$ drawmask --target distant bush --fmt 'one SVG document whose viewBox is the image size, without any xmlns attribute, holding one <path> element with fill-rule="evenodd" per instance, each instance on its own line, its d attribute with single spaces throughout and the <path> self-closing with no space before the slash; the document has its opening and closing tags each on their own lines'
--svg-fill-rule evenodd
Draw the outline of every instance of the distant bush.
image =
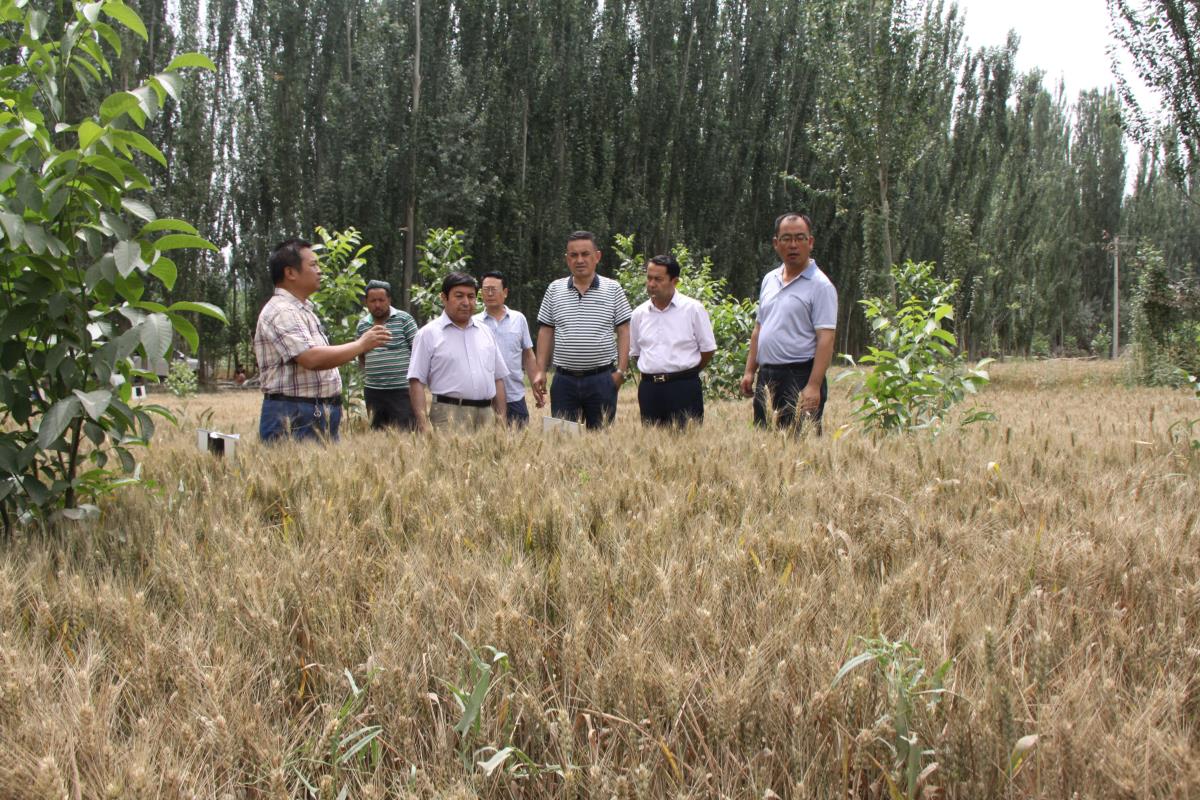
<svg viewBox="0 0 1200 800">
<path fill-rule="evenodd" d="M 1090 350 L 1092 354 L 1101 357 L 1110 357 L 1112 352 L 1112 338 L 1107 325 L 1101 324 L 1096 334 L 1092 339 L 1090 343 Z"/>
<path fill-rule="evenodd" d="M 712 323 L 717 349 L 709 365 L 702 374 L 705 393 L 713 397 L 738 397 L 740 380 L 744 370 L 749 341 L 755 322 L 756 304 L 751 300 L 735 298 L 725 293 L 726 280 L 712 277 L 712 260 L 705 256 L 697 267 L 689 249 L 680 243 L 671 250 L 682 267 L 677 291 L 702 303 L 708 312 Z M 634 237 L 616 234 L 614 250 L 620 262 L 616 275 L 633 308 L 648 299 L 645 288 L 645 265 L 648 258 L 635 250 Z"/>
<path fill-rule="evenodd" d="M 1183 375 L 1200 373 L 1200 288 L 1191 280 L 1171 281 L 1162 253 L 1153 248 L 1146 247 L 1138 254 L 1140 273 L 1133 293 L 1132 314 L 1133 369 L 1136 382 L 1149 385 L 1179 386 L 1184 383 Z"/>
<path fill-rule="evenodd" d="M 1034 332 L 1030 346 L 1030 354 L 1039 358 L 1048 358 L 1051 354 L 1051 346 L 1049 338 L 1045 333 L 1039 332 Z"/>
<path fill-rule="evenodd" d="M 198 388 L 198 381 L 195 371 L 183 360 L 177 360 L 171 366 L 166 381 L 166 386 L 171 393 L 178 397 L 186 397 L 195 394 Z"/>
</svg>

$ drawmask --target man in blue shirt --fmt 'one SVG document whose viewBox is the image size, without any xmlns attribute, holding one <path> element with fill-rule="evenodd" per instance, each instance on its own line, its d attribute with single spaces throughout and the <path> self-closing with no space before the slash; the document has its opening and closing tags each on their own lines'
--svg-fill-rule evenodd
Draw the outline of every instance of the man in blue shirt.
<svg viewBox="0 0 1200 800">
<path fill-rule="evenodd" d="M 488 271 L 481 277 L 481 289 L 484 311 L 475 315 L 475 319 L 491 331 L 499 347 L 509 372 L 505 379 L 506 419 L 509 424 L 518 427 L 527 425 L 529 418 L 523 375 L 533 376 L 537 374 L 537 367 L 533 352 L 533 345 L 527 321 L 522 313 L 507 307 L 508 286 L 505 276 L 500 271 Z M 539 408 L 544 402 L 537 402 Z"/>
<path fill-rule="evenodd" d="M 767 405 L 772 408 L 770 422 L 783 427 L 812 424 L 819 435 L 827 393 L 826 373 L 832 361 L 837 321 L 837 291 L 810 256 L 815 243 L 810 218 L 804 214 L 789 211 L 776 219 L 773 244 L 782 264 L 765 276 L 761 284 L 756 324 L 751 337 L 745 372 L 741 381 L 742 395 L 753 398 L 754 421 L 760 428 L 768 425 Z"/>
</svg>

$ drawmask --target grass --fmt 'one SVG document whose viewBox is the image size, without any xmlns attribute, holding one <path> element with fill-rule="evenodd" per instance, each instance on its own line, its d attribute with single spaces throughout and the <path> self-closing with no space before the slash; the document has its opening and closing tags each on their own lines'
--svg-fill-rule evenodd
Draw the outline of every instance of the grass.
<svg viewBox="0 0 1200 800">
<path fill-rule="evenodd" d="M 1197 416 L 1196 399 L 1181 391 L 1124 388 L 1111 364 L 998 364 L 983 399 L 1000 421 L 942 435 L 870 439 L 854 432 L 798 441 L 749 429 L 749 402 L 711 404 L 704 429 L 686 435 L 640 428 L 629 391 L 612 430 L 575 439 L 544 438 L 537 430 L 425 438 L 350 430 L 339 445 L 260 447 L 254 440 L 258 398 L 245 392 L 171 400 L 185 423 L 161 434 L 143 462 L 154 487 L 129 489 L 105 503 L 102 521 L 56 541 L 20 534 L 0 549 L 0 792 L 5 797 L 456 797 L 888 797 L 907 793 L 912 773 L 895 758 L 898 732 L 916 736 L 924 797 L 1200 797 L 1200 566 L 1198 469 L 1166 433 L 1173 420 Z M 906 643 L 906 664 L 949 665 L 937 703 L 912 690 L 900 731 L 884 663 L 833 678 L 869 642 Z M 234 464 L 195 451 L 193 430 L 210 409 L 212 428 L 249 434 Z M 478 685 L 478 654 L 506 653 L 506 668 L 490 673 L 463 743 L 464 702 L 452 688 Z M 518 754 L 491 772 L 462 766 L 464 743 L 482 763 L 507 746 Z M 827 432 L 848 421 L 844 383 L 831 398 Z"/>
</svg>

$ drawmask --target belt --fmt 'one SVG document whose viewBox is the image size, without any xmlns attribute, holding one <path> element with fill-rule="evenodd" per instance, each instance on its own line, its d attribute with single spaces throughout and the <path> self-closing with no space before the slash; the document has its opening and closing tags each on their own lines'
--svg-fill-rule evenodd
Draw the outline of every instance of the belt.
<svg viewBox="0 0 1200 800">
<path fill-rule="evenodd" d="M 759 368 L 769 370 L 793 370 L 812 367 L 814 359 L 810 359 L 805 361 L 776 364 L 759 364 Z"/>
<path fill-rule="evenodd" d="M 564 367 L 557 366 L 555 368 L 556 373 L 566 375 L 572 377 L 586 377 L 613 371 L 613 365 L 611 363 L 597 367 L 580 370 L 569 369 Z"/>
<path fill-rule="evenodd" d="M 690 369 L 672 373 L 650 374 L 642 373 L 642 379 L 655 383 L 664 383 L 698 377 L 700 373 L 700 369 L 697 367 Z"/>
<path fill-rule="evenodd" d="M 321 404 L 335 406 L 341 406 L 342 400 L 340 395 L 336 395 L 329 397 L 320 398 L 293 396 L 277 393 L 265 393 L 264 397 L 269 400 L 310 404 Z"/>
<path fill-rule="evenodd" d="M 490 406 L 492 402 L 491 400 L 475 400 L 459 398 L 442 395 L 434 395 L 435 402 L 446 404 L 469 407 L 482 408 Z"/>
</svg>

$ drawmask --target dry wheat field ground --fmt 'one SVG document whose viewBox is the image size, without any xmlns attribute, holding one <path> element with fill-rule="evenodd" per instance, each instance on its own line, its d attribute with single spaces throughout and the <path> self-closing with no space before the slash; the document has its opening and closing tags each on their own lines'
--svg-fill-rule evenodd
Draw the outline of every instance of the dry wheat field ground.
<svg viewBox="0 0 1200 800">
<path fill-rule="evenodd" d="M 1119 366 L 1094 361 L 998 364 L 982 399 L 999 421 L 962 430 L 879 438 L 837 429 L 851 418 L 846 383 L 833 389 L 825 437 L 792 439 L 750 429 L 748 401 L 710 404 L 704 428 L 683 433 L 641 429 L 632 390 L 625 391 L 614 428 L 577 438 L 495 430 L 473 436 L 377 434 L 352 425 L 338 445 L 261 447 L 254 439 L 259 399 L 250 391 L 170 400 L 182 424 L 162 427 L 142 467 L 147 481 L 104 501 L 102 520 L 52 539 L 19 531 L 0 545 L 0 796 L 7 798 L 511 797 L 654 798 L 1069 798 L 1200 797 L 1200 491 L 1200 470 L 1170 438 L 1171 422 L 1200 416 L 1200 403 L 1181 390 L 1127 388 Z M 232 462 L 196 451 L 193 430 L 204 423 L 249 435 Z M 835 681 L 842 664 L 868 650 L 876 654 Z"/>
</svg>

